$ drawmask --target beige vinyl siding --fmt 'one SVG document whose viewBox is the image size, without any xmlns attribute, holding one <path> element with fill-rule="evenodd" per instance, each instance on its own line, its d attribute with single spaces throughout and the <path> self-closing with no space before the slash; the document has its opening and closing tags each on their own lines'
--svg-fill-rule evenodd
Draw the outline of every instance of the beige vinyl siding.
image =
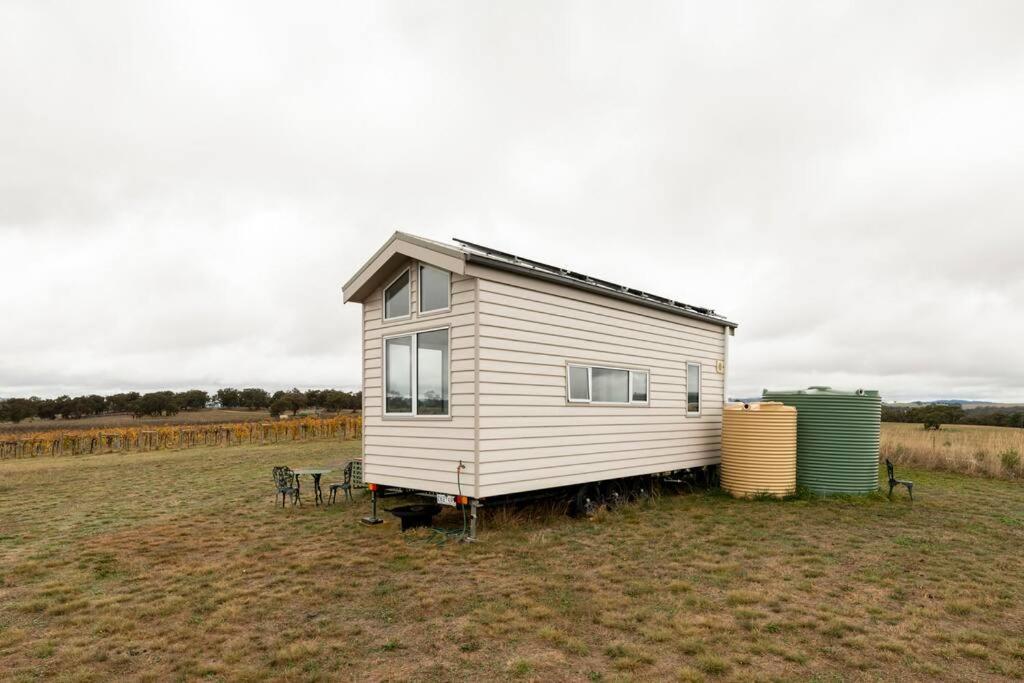
<svg viewBox="0 0 1024 683">
<path fill-rule="evenodd" d="M 445 312 L 419 314 L 418 309 L 418 270 L 416 262 L 410 261 L 394 270 L 363 303 L 364 365 L 364 478 L 367 482 L 454 494 L 459 490 L 455 472 L 460 460 L 466 465 L 460 477 L 463 495 L 475 495 L 475 334 L 475 290 L 473 278 L 452 274 L 451 309 Z M 450 352 L 450 417 L 400 417 L 383 415 L 383 377 L 382 358 L 384 337 L 449 326 Z M 410 268 L 411 316 L 399 320 L 383 321 L 383 288 L 406 267 Z"/>
<path fill-rule="evenodd" d="M 723 378 L 716 370 L 716 363 L 725 356 L 723 327 L 556 284 L 471 264 L 466 274 L 479 277 L 479 497 L 484 497 L 718 463 L 720 454 Z M 647 370 L 649 374 L 649 405 L 569 404 L 566 389 L 566 366 L 568 362 Z M 702 364 L 701 416 L 686 416 L 686 366 L 689 361 Z"/>
</svg>

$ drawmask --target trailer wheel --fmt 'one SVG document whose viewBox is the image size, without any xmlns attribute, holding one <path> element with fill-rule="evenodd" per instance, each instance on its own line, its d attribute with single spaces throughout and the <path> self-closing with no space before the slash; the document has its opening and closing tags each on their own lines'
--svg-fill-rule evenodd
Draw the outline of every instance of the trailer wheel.
<svg viewBox="0 0 1024 683">
<path fill-rule="evenodd" d="M 608 508 L 613 510 L 629 502 L 629 492 L 628 481 L 615 480 L 605 484 L 605 501 Z"/>
<path fill-rule="evenodd" d="M 631 494 L 631 499 L 635 502 L 641 503 L 649 500 L 654 497 L 660 495 L 660 489 L 659 482 L 656 477 L 641 476 L 634 479 Z"/>
<path fill-rule="evenodd" d="M 574 515 L 578 517 L 592 517 L 604 504 L 604 500 L 598 487 L 593 484 L 590 483 L 581 485 L 576 494 L 574 501 Z"/>
</svg>

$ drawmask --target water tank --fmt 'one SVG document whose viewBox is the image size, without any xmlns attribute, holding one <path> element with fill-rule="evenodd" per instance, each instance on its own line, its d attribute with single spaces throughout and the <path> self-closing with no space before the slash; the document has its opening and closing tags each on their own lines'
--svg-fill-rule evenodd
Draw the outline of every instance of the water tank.
<svg viewBox="0 0 1024 683">
<path fill-rule="evenodd" d="M 805 390 L 781 391 L 763 390 L 763 400 L 778 402 L 797 408 L 797 485 L 822 494 L 843 493 L 858 494 L 877 490 L 880 437 L 880 395 L 874 390 L 839 391 L 828 387 L 811 387 Z"/>
<path fill-rule="evenodd" d="M 729 403 L 724 409 L 723 418 L 722 450 L 720 470 L 722 487 L 736 497 L 766 494 L 780 497 L 794 493 L 796 488 L 797 428 L 797 410 L 776 401 L 748 404 Z"/>
</svg>

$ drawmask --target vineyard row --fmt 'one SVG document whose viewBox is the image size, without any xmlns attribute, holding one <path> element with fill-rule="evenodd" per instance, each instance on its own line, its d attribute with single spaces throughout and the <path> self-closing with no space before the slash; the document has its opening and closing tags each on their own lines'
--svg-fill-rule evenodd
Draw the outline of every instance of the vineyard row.
<svg viewBox="0 0 1024 683">
<path fill-rule="evenodd" d="M 332 418 L 306 418 L 268 423 L 248 422 L 210 425 L 164 426 L 151 429 L 141 429 L 136 427 L 114 428 L 69 432 L 57 431 L 21 434 L 0 434 L 0 459 L 9 458 L 89 454 L 116 452 L 139 452 L 169 449 L 180 449 L 204 446 L 227 446 L 245 444 L 261 444 L 327 438 L 354 438 L 362 436 L 362 419 L 358 416 L 341 416 Z"/>
</svg>

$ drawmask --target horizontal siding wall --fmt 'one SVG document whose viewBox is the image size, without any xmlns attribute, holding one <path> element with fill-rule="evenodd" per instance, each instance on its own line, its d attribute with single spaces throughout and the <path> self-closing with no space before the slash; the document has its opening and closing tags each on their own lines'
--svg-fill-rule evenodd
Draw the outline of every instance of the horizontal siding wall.
<svg viewBox="0 0 1024 683">
<path fill-rule="evenodd" d="M 720 462 L 723 377 L 716 370 L 716 363 L 726 355 L 722 327 L 555 284 L 487 268 L 475 267 L 467 272 L 479 277 L 480 328 L 480 393 L 479 472 L 481 497 L 574 484 L 593 480 L 645 474 Z M 566 399 L 566 362 L 647 369 L 650 373 L 649 406 L 570 405 Z M 702 415 L 686 417 L 686 363 L 700 362 L 702 370 Z"/>
<path fill-rule="evenodd" d="M 474 495 L 476 482 L 475 475 L 474 367 L 475 293 L 473 278 L 452 274 L 452 310 L 441 314 L 418 315 L 417 310 L 418 275 L 416 264 L 411 262 L 394 271 L 388 282 L 406 267 L 411 267 L 412 316 L 408 320 L 384 322 L 382 318 L 383 285 L 363 303 L 364 329 L 364 479 L 371 483 L 455 494 Z M 450 408 L 451 418 L 407 418 L 383 417 L 383 337 L 418 331 L 450 325 Z M 458 477 L 456 471 L 460 461 L 467 466 Z"/>
</svg>

